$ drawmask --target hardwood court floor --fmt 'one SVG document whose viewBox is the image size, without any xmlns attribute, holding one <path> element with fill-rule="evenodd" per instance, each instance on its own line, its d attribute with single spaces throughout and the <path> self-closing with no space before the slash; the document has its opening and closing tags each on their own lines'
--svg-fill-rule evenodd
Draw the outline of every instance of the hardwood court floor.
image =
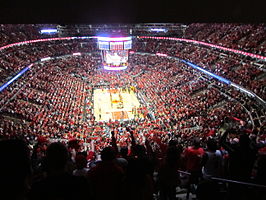
<svg viewBox="0 0 266 200">
<path fill-rule="evenodd" d="M 120 89 L 95 89 L 93 94 L 94 104 L 94 115 L 96 119 L 96 121 L 108 121 L 111 119 L 112 121 L 117 120 L 128 120 L 132 119 L 137 118 L 137 116 L 134 116 L 133 112 L 133 108 L 137 108 L 140 107 L 140 104 L 135 93 L 132 90 L 128 91 L 123 91 Z M 138 117 L 142 117 L 140 118 L 144 117 L 142 115 Z"/>
</svg>

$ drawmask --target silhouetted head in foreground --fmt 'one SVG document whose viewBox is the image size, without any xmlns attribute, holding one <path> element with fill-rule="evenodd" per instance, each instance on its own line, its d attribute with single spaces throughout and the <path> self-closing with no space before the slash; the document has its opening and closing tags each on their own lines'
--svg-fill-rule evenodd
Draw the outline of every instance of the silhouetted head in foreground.
<svg viewBox="0 0 266 200">
<path fill-rule="evenodd" d="M 248 135 L 243 133 L 241 135 L 240 133 L 239 141 L 239 145 L 242 147 L 248 147 L 250 143 L 250 139 Z"/>
<path fill-rule="evenodd" d="M 200 138 L 196 137 L 193 139 L 193 147 L 195 148 L 199 148 L 200 146 Z"/>
<path fill-rule="evenodd" d="M 166 156 L 166 160 L 169 164 L 173 164 L 177 162 L 179 160 L 180 154 L 180 153 L 177 147 L 173 146 L 171 146 L 167 149 Z"/>
<path fill-rule="evenodd" d="M 63 144 L 59 142 L 56 142 L 49 145 L 46 152 L 46 164 L 48 172 L 55 172 L 64 171 L 66 165 L 69 157 L 68 151 L 64 144 Z"/>
<path fill-rule="evenodd" d="M 121 146 L 120 152 L 121 156 L 125 158 L 126 156 L 127 158 L 128 152 L 128 147 L 126 146 L 122 147 Z"/>
<path fill-rule="evenodd" d="M 217 146 L 217 141 L 213 139 L 210 138 L 209 140 L 208 138 L 207 145 L 208 150 L 212 151 L 216 151 L 218 147 Z"/>
<path fill-rule="evenodd" d="M 111 147 L 105 147 L 101 152 L 101 157 L 102 161 L 111 161 L 115 159 L 115 152 L 113 148 Z"/>
<path fill-rule="evenodd" d="M 174 146 L 178 145 L 178 141 L 173 139 L 171 141 L 170 139 L 168 146 Z"/>
<path fill-rule="evenodd" d="M 138 158 L 142 158 L 146 156 L 146 148 L 142 145 L 137 144 L 133 149 L 134 155 L 138 157 Z"/>
<path fill-rule="evenodd" d="M 86 168 L 87 165 L 87 161 L 86 157 L 82 154 L 77 154 L 75 158 L 76 165 L 77 169 L 81 169 Z"/>
</svg>

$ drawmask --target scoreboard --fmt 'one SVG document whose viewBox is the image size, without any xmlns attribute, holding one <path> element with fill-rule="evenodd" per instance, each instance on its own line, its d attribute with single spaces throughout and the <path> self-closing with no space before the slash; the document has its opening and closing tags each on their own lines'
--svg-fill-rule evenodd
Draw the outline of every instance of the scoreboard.
<svg viewBox="0 0 266 200">
<path fill-rule="evenodd" d="M 128 52 L 132 47 L 132 41 L 131 37 L 97 37 L 98 41 L 98 47 L 101 51 L 102 57 L 102 61 L 104 69 L 111 70 L 122 70 L 127 68 L 128 64 Z"/>
</svg>

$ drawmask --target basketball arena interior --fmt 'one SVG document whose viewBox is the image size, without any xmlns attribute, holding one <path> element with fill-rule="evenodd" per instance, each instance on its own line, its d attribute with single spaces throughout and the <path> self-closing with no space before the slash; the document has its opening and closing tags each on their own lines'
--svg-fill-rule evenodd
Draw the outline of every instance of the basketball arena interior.
<svg viewBox="0 0 266 200">
<path fill-rule="evenodd" d="M 234 199 L 247 200 L 251 199 L 266 200 L 266 34 L 266 24 L 216 23 L 142 23 L 138 24 L 79 24 L 75 25 L 49 24 L 0 24 L 0 171 L 1 199 L 22 199 L 26 200 L 47 199 L 118 200 L 122 199 L 137 200 L 159 200 L 190 199 L 207 200 L 211 199 L 228 200 Z"/>
</svg>

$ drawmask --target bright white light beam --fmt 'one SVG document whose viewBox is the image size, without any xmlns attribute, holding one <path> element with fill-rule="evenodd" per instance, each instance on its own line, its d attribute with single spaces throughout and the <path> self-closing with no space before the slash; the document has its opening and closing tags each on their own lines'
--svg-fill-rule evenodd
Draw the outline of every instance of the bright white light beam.
<svg viewBox="0 0 266 200">
<path fill-rule="evenodd" d="M 42 29 L 41 31 L 42 35 L 44 33 L 49 33 L 47 34 L 52 33 L 57 33 L 57 29 Z"/>
<path fill-rule="evenodd" d="M 166 32 L 168 30 L 165 29 L 157 28 L 154 28 L 150 29 L 151 31 L 158 32 Z"/>
</svg>

